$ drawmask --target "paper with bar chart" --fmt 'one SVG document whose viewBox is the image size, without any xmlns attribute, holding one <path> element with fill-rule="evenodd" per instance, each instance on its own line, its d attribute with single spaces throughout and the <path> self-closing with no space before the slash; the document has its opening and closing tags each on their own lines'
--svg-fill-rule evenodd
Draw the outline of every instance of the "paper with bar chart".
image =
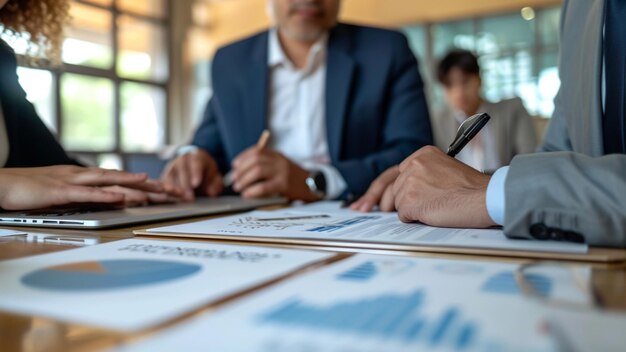
<svg viewBox="0 0 626 352">
<path fill-rule="evenodd" d="M 203 243 L 130 239 L 72 250 L 0 262 L 0 309 L 23 314 L 39 315 L 64 321 L 86 324 L 116 330 L 139 330 L 174 318 L 206 303 L 254 286 L 288 273 L 298 268 L 332 256 L 322 252 L 273 249 L 247 246 L 233 246 Z"/>
<path fill-rule="evenodd" d="M 389 245 L 448 247 L 499 250 L 583 254 L 588 252 L 588 245 L 564 242 L 515 240 L 508 239 L 500 229 L 457 229 L 432 227 L 415 223 L 406 224 L 400 221 L 396 213 L 362 213 L 340 208 L 339 202 L 322 202 L 297 208 L 274 211 L 257 211 L 226 217 L 151 229 L 139 233 L 154 235 L 166 235 L 180 234 L 231 237 L 241 239 L 250 238 L 272 242 L 278 240 L 303 241 L 307 242 L 324 241 L 350 246 L 358 247 L 366 244 L 370 247 Z"/>
<path fill-rule="evenodd" d="M 304 351 L 308 352 L 327 351 L 333 352 L 428 351 L 553 351 L 553 340 L 541 330 L 544 310 L 521 295 L 514 278 L 515 265 L 421 258 L 406 258 L 370 255 L 358 255 L 279 285 L 228 306 L 212 314 L 196 318 L 141 344 L 128 347 L 130 351 L 202 350 L 206 345 L 217 351 L 280 352 Z M 534 273 L 528 280 L 540 293 L 550 297 L 566 298 L 576 302 L 586 302 L 586 297 L 578 290 L 569 270 L 550 268 Z M 588 270 L 582 270 L 579 276 L 587 280 L 590 276 Z"/>
</svg>

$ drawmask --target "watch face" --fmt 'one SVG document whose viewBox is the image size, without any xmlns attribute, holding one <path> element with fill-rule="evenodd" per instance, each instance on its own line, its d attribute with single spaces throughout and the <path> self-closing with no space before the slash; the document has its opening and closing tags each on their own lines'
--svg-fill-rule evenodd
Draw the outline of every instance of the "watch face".
<svg viewBox="0 0 626 352">
<path fill-rule="evenodd" d="M 312 192 L 316 192 L 317 190 L 317 188 L 314 179 L 312 177 L 308 177 L 306 180 L 306 183 L 309 188 Z"/>
<path fill-rule="evenodd" d="M 311 175 L 306 179 L 306 183 L 312 193 L 321 198 L 323 198 L 326 194 L 326 180 L 324 174 L 318 171 L 309 174 Z"/>
<path fill-rule="evenodd" d="M 313 178 L 315 182 L 317 188 L 319 192 L 323 192 L 325 194 L 327 190 L 326 180 L 324 174 L 321 172 L 317 172 L 314 176 Z"/>
</svg>

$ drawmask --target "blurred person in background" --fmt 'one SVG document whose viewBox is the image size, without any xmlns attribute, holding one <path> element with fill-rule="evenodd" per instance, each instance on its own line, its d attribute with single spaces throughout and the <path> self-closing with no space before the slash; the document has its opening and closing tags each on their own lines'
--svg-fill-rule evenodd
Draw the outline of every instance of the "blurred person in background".
<svg viewBox="0 0 626 352">
<path fill-rule="evenodd" d="M 293 200 L 309 201 L 341 198 L 364 193 L 371 182 L 388 167 L 398 163 L 415 149 L 432 143 L 430 122 L 417 62 L 404 35 L 395 31 L 338 23 L 340 0 L 268 0 L 268 8 L 274 23 L 270 29 L 222 48 L 216 54 L 212 65 L 213 95 L 208 104 L 203 121 L 193 137 L 193 147 L 170 163 L 161 178 L 185 188 L 188 199 L 197 194 L 219 195 L 224 189 L 223 176 L 232 170 L 234 191 L 246 197 L 283 196 Z M 272 132 L 268 148 L 259 148 L 255 145 L 264 128 Z"/>
<path fill-rule="evenodd" d="M 33 105 L 26 98 L 26 94 L 18 82 L 16 57 L 8 44 L 0 39 L 0 208 L 6 210 L 21 210 L 42 208 L 73 203 L 140 204 L 150 201 L 172 201 L 182 194 L 175 186 L 148 179 L 145 174 L 131 174 L 118 171 L 82 167 L 66 153 L 38 116 Z M 54 64 L 59 64 L 63 29 L 68 20 L 69 0 L 0 0 L 0 31 L 15 39 L 22 38 L 29 41 L 27 54 L 31 60 L 45 59 Z"/>
<path fill-rule="evenodd" d="M 536 134 L 531 118 L 519 98 L 508 99 L 497 102 L 486 101 L 481 95 L 482 83 L 479 64 L 476 55 L 466 50 L 453 50 L 446 54 L 438 65 L 437 76 L 444 89 L 447 106 L 441 111 L 434 115 L 432 122 L 435 145 L 445 152 L 454 138 L 461 123 L 470 116 L 479 113 L 487 113 L 491 116 L 491 120 L 473 140 L 457 155 L 457 159 L 478 170 L 491 173 L 501 166 L 508 165 L 515 155 L 534 152 L 537 146 Z"/>
</svg>

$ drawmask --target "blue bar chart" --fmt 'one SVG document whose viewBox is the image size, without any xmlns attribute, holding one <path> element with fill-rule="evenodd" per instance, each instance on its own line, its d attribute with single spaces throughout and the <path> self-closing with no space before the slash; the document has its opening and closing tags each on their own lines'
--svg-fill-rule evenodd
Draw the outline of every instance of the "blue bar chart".
<svg viewBox="0 0 626 352">
<path fill-rule="evenodd" d="M 510 294 L 514 295 L 520 293 L 519 287 L 512 272 L 502 272 L 492 276 L 486 281 L 482 287 L 482 292 L 487 292 L 501 294 Z M 541 295 L 546 297 L 550 295 L 552 284 L 551 279 L 543 275 L 537 274 L 526 274 L 525 278 L 528 283 L 533 286 L 536 292 Z"/>
<path fill-rule="evenodd" d="M 278 307 L 260 316 L 261 323 L 297 327 L 363 336 L 374 336 L 381 339 L 421 345 L 432 347 L 446 347 L 458 350 L 470 349 L 476 341 L 478 328 L 473 322 L 464 322 L 461 310 L 453 306 L 443 310 L 439 315 L 427 318 L 423 317 L 420 313 L 424 305 L 424 293 L 420 289 L 405 295 L 388 294 L 366 299 L 358 300 L 351 302 L 341 302 L 323 307 L 319 307 L 305 302 L 299 299 L 293 299 Z"/>
<path fill-rule="evenodd" d="M 337 279 L 344 281 L 367 281 L 373 278 L 377 273 L 377 269 L 375 263 L 371 261 L 367 261 L 362 264 L 355 267 L 338 275 Z"/>
<path fill-rule="evenodd" d="M 309 232 L 332 232 L 344 229 L 347 227 L 359 224 L 367 221 L 379 219 L 381 216 L 360 216 L 349 219 L 330 224 L 326 224 L 322 226 L 315 227 L 307 230 Z"/>
</svg>

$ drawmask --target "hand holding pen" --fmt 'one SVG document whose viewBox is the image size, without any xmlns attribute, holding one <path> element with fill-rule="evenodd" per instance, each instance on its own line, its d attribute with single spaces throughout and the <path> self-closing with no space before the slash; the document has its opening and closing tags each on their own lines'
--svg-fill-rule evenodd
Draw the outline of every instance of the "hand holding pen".
<svg viewBox="0 0 626 352">
<path fill-rule="evenodd" d="M 392 211 L 396 209 L 396 196 L 394 192 L 394 186 L 401 174 L 401 169 L 397 166 L 393 166 L 380 175 L 370 186 L 364 195 L 354 202 L 346 201 L 344 207 L 350 206 L 352 210 L 367 212 L 371 211 L 377 206 L 383 211 Z M 491 117 L 485 113 L 481 113 L 470 117 L 461 124 L 455 137 L 447 151 L 447 159 L 454 158 L 470 140 L 476 136 L 482 128 L 486 125 Z M 428 160 L 430 154 L 435 154 L 443 161 L 446 159 L 442 152 L 435 147 L 430 146 L 421 149 L 408 158 L 403 163 L 405 167 L 414 159 L 419 156 L 419 161 Z M 429 166 L 429 162 L 421 163 L 426 170 Z M 439 182 L 444 182 L 447 176 L 443 175 Z"/>
<path fill-rule="evenodd" d="M 306 184 L 306 180 L 309 176 L 310 172 L 297 165 L 280 152 L 267 146 L 270 136 L 269 131 L 262 133 L 258 143 L 239 154 L 232 162 L 232 177 L 232 186 L 233 190 L 246 198 L 255 198 L 277 196 L 282 196 L 294 200 L 312 201 L 317 199 Z"/>
<path fill-rule="evenodd" d="M 265 129 L 262 133 L 256 145 L 256 149 L 262 150 L 266 148 L 267 144 L 270 139 L 271 135 L 271 133 L 269 130 Z M 233 170 L 230 170 L 224 177 L 224 186 L 227 187 L 232 187 L 233 183 Z"/>
</svg>

